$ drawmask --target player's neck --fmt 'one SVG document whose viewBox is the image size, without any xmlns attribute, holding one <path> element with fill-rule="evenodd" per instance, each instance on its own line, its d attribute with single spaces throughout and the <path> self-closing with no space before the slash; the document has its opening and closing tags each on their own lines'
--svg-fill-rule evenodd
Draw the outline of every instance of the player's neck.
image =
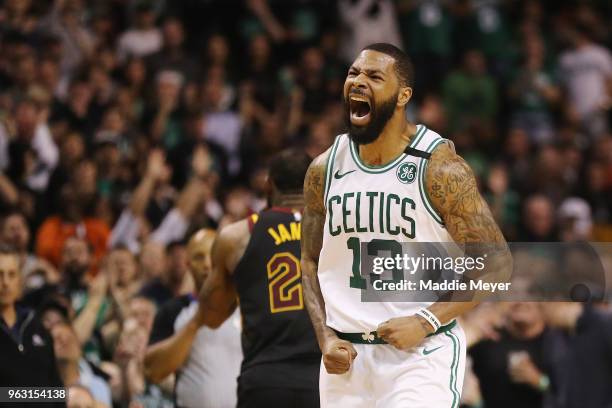
<svg viewBox="0 0 612 408">
<path fill-rule="evenodd" d="M 359 154 L 360 158 L 366 165 L 373 166 L 383 166 L 395 159 L 404 151 L 406 147 L 411 141 L 416 131 L 416 126 L 405 119 L 402 111 L 402 115 L 395 115 L 389 121 L 378 138 L 373 142 L 369 144 L 359 146 Z"/>
<path fill-rule="evenodd" d="M 271 207 L 283 207 L 298 210 L 302 209 L 304 206 L 303 194 L 274 194 L 271 201 Z"/>
</svg>

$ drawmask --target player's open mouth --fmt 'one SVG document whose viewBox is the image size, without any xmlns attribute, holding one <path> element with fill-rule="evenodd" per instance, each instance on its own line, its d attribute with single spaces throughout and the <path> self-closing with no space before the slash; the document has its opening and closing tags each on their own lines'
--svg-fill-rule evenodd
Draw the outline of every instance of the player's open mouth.
<svg viewBox="0 0 612 408">
<path fill-rule="evenodd" d="M 370 103 L 367 97 L 360 95 L 351 94 L 349 97 L 350 119 L 352 124 L 358 126 L 363 126 L 368 124 L 370 119 L 371 108 Z"/>
</svg>

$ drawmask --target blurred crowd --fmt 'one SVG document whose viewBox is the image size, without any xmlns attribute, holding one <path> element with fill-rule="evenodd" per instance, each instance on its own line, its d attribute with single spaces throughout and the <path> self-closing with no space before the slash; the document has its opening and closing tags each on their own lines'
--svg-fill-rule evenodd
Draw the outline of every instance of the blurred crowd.
<svg viewBox="0 0 612 408">
<path fill-rule="evenodd" d="M 407 51 L 415 64 L 416 85 L 407 115 L 453 141 L 458 152 L 469 162 L 508 241 L 612 240 L 612 4 L 605 0 L 578 1 L 532 0 L 246 0 L 240 1 L 188 0 L 2 0 L 0 10 L 0 241 L 17 249 L 22 262 L 23 305 L 36 309 L 53 336 L 63 383 L 81 383 L 70 392 L 109 406 L 157 401 L 155 407 L 172 401 L 172 384 L 153 386 L 144 377 L 143 360 L 156 309 L 169 300 L 196 290 L 189 273 L 186 239 L 199 228 L 217 228 L 261 210 L 266 204 L 266 166 L 271 156 L 288 146 L 300 146 L 312 157 L 324 152 L 343 129 L 342 85 L 349 65 L 362 47 L 375 42 L 392 42 Z"/>
</svg>

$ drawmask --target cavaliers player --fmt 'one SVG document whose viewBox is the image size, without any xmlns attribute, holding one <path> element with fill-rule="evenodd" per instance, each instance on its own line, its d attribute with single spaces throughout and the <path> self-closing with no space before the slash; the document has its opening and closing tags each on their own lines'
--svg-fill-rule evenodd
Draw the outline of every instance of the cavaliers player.
<svg viewBox="0 0 612 408">
<path fill-rule="evenodd" d="M 272 160 L 269 175 L 270 192 L 269 201 L 271 208 L 222 229 L 216 238 L 212 255 L 213 269 L 200 294 L 199 310 L 203 323 L 211 327 L 218 327 L 234 310 L 238 301 L 243 320 L 242 343 L 244 357 L 238 382 L 238 408 L 257 407 L 319 407 L 318 378 L 321 357 L 311 323 L 304 306 L 300 264 L 300 224 L 303 205 L 302 184 L 311 159 L 306 154 L 291 149 L 281 153 Z"/>
<path fill-rule="evenodd" d="M 488 270 L 506 281 L 511 263 L 505 241 L 477 187 L 475 179 L 468 165 L 455 153 L 452 143 L 426 127 L 409 122 L 406 117 L 406 107 L 412 95 L 413 78 L 410 60 L 401 50 L 389 44 L 374 44 L 363 49 L 349 69 L 344 86 L 344 97 L 348 133 L 337 137 L 332 147 L 312 162 L 304 183 L 305 207 L 302 229 L 302 265 L 305 299 L 323 356 L 320 378 L 321 406 L 326 407 L 352 407 L 419 408 L 458 407 L 465 365 L 465 337 L 455 318 L 476 305 L 471 296 L 467 302 L 361 302 L 362 291 L 376 279 L 371 270 L 361 270 L 361 248 L 364 243 L 370 255 L 401 251 L 403 242 L 435 242 L 493 244 L 496 268 Z"/>
</svg>

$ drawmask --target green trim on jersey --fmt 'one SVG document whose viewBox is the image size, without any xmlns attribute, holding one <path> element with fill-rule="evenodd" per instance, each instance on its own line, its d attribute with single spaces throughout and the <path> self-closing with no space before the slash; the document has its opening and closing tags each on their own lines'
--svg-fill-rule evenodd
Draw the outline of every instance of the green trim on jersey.
<svg viewBox="0 0 612 408">
<path fill-rule="evenodd" d="M 342 135 L 338 135 L 335 140 L 330 151 L 330 153 L 327 159 L 326 166 L 325 178 L 324 183 L 324 209 L 327 205 L 327 199 L 332 180 L 333 166 L 338 145 L 341 139 Z"/>
<path fill-rule="evenodd" d="M 448 331 L 448 332 L 443 333 L 450 338 L 453 344 L 453 359 L 451 363 L 450 372 L 449 386 L 450 390 L 453 395 L 453 401 L 450 408 L 454 408 L 458 407 L 459 400 L 460 398 L 460 394 L 457 387 L 458 375 L 457 371 L 458 371 L 460 347 L 460 341 L 452 331 Z"/>
<path fill-rule="evenodd" d="M 440 224 L 444 225 L 443 219 L 434 208 L 429 198 L 425 188 L 425 176 L 428 164 L 428 160 L 422 159 L 419 166 L 419 192 L 427 210 L 434 220 Z M 427 153 L 431 153 L 437 146 L 446 140 L 440 137 L 433 140 L 426 150 Z"/>
<path fill-rule="evenodd" d="M 406 157 L 406 153 L 403 152 L 397 157 L 387 164 L 382 166 L 370 166 L 362 162 L 356 149 L 356 144 L 349 140 L 350 150 L 352 156 L 354 161 L 360 170 L 365 171 L 363 172 L 374 174 L 383 173 L 393 168 L 398 164 Z M 427 128 L 423 125 L 417 125 L 417 132 L 414 137 L 412 141 L 410 142 L 409 147 L 414 147 L 420 140 L 424 134 Z"/>
<path fill-rule="evenodd" d="M 428 129 L 425 125 L 417 125 L 417 128 L 420 126 L 420 129 L 417 129 L 417 132 L 415 136 L 409 145 L 409 147 L 416 148 L 422 139 L 425 134 L 426 134 Z"/>
</svg>

